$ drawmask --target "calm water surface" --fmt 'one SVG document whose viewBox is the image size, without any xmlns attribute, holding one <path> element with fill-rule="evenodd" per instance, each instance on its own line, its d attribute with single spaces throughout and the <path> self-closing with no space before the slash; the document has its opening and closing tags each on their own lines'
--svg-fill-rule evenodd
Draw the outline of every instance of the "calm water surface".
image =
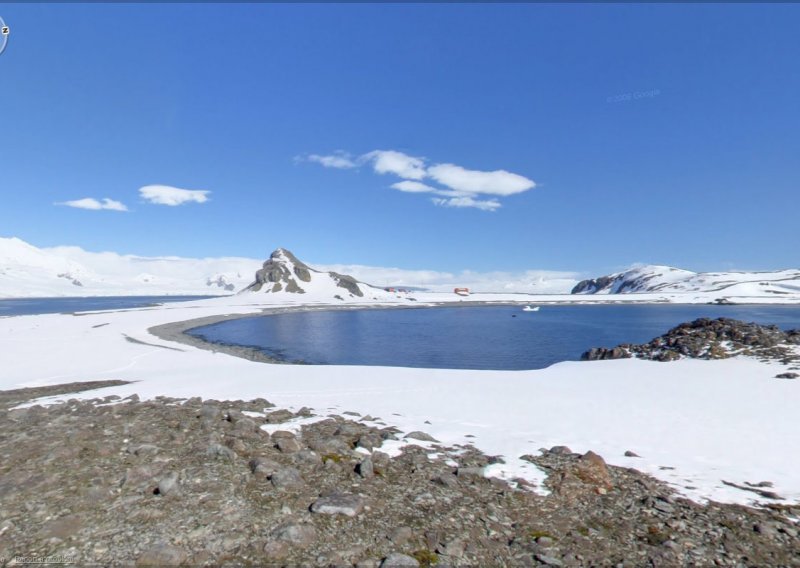
<svg viewBox="0 0 800 568">
<path fill-rule="evenodd" d="M 539 312 L 523 312 L 520 306 L 364 310 L 290 313 L 233 320 L 195 329 L 192 334 L 214 342 L 259 348 L 273 358 L 319 364 L 402 366 L 406 367 L 515 370 L 544 368 L 556 362 L 579 359 L 582 353 L 592 347 L 646 342 L 680 323 L 702 317 L 727 317 L 766 324 L 775 324 L 784 329 L 800 328 L 800 306 L 753 306 L 665 305 L 631 306 L 611 305 L 583 306 L 542 306 Z"/>
<path fill-rule="evenodd" d="M 68 313 L 97 310 L 112 310 L 148 306 L 161 303 L 197 300 L 208 298 L 213 296 L 126 296 L 122 297 L 99 297 L 14 299 L 0 300 L 0 317 L 7 316 L 28 315 L 52 313 Z"/>
</svg>

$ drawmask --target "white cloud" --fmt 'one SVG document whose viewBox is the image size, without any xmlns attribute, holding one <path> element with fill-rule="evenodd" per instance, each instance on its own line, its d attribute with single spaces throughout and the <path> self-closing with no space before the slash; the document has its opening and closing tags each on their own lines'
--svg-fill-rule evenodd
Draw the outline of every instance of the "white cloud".
<svg viewBox="0 0 800 568">
<path fill-rule="evenodd" d="M 102 210 L 125 211 L 129 211 L 123 203 L 107 198 L 102 199 L 102 201 L 92 198 L 81 198 L 83 199 L 74 200 L 58 203 L 56 204 L 76 208 L 90 210 Z"/>
<path fill-rule="evenodd" d="M 331 155 L 324 155 L 312 154 L 305 158 L 308 161 L 318 163 L 328 168 L 347 169 L 355 168 L 358 164 L 354 161 L 349 153 L 338 151 Z M 302 160 L 302 158 L 298 158 L 298 160 Z"/>
<path fill-rule="evenodd" d="M 428 164 L 425 158 L 412 156 L 393 150 L 373 150 L 354 159 L 350 154 L 340 151 L 328 156 L 310 155 L 307 160 L 319 163 L 326 167 L 345 168 L 353 168 L 363 164 L 371 164 L 377 174 L 393 174 L 403 179 L 390 185 L 393 189 L 408 193 L 432 193 L 439 196 L 430 201 L 439 206 L 461 208 L 475 208 L 487 211 L 495 211 L 502 206 L 498 198 L 525 192 L 536 187 L 536 183 L 527 177 L 504 170 L 484 171 L 467 169 L 451 163 Z M 438 187 L 429 183 L 424 183 L 420 180 L 431 180 L 439 185 Z"/>
<path fill-rule="evenodd" d="M 446 207 L 465 208 L 475 208 L 487 211 L 494 211 L 501 207 L 501 203 L 495 199 L 487 200 L 477 200 L 469 196 L 458 196 L 460 197 L 442 198 L 432 198 L 432 201 L 437 205 Z"/>
<path fill-rule="evenodd" d="M 469 170 L 453 164 L 438 164 L 428 168 L 427 172 L 429 176 L 438 182 L 456 191 L 474 194 L 483 194 L 501 196 L 506 196 L 523 192 L 535 187 L 535 182 L 523 176 L 503 170 L 485 171 Z"/>
<path fill-rule="evenodd" d="M 211 191 L 203 190 L 193 190 L 181 189 L 169 186 L 161 185 L 148 185 L 139 189 L 140 196 L 151 203 L 170 206 L 177 206 L 189 202 L 204 203 L 208 201 L 208 195 Z"/>
<path fill-rule="evenodd" d="M 437 192 L 436 188 L 430 186 L 416 181 L 405 180 L 403 181 L 394 183 L 390 187 L 397 190 L 410 193 L 416 193 Z"/>
<path fill-rule="evenodd" d="M 415 157 L 393 150 L 376 150 L 363 155 L 361 159 L 365 161 L 372 161 L 375 172 L 381 174 L 391 173 L 405 179 L 416 180 L 420 180 L 426 177 L 425 162 L 423 158 Z"/>
</svg>

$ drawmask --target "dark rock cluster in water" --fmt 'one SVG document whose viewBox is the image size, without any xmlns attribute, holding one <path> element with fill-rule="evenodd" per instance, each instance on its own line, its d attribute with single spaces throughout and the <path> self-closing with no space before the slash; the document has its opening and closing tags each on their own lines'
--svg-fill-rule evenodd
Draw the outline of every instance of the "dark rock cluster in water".
<svg viewBox="0 0 800 568">
<path fill-rule="evenodd" d="M 10 564 L 16 557 L 57 557 L 76 565 L 413 566 L 789 566 L 800 558 L 800 532 L 790 516 L 800 516 L 800 506 L 775 504 L 759 509 L 713 503 L 699 505 L 676 495 L 668 485 L 632 469 L 610 466 L 593 451 L 578 455 L 563 445 L 522 457 L 546 472 L 550 495 L 540 496 L 519 480 L 520 487 L 483 476 L 484 467 L 503 459 L 484 455 L 471 446 L 444 447 L 424 432 L 410 432 L 405 438 L 428 440 L 434 450 L 409 445 L 397 458 L 379 451 L 383 441 L 400 437 L 397 430 L 351 412 L 325 418 L 294 431 L 285 422 L 313 416 L 313 410 L 274 410 L 266 400 L 234 401 L 157 399 L 143 402 L 135 395 L 8 410 L 29 398 L 108 386 L 113 383 L 66 385 L 0 393 L 0 557 Z M 736 481 L 736 486 L 773 503 L 779 502 L 766 480 Z"/>
<path fill-rule="evenodd" d="M 765 359 L 778 360 L 785 363 L 791 363 L 798 359 L 797 351 L 794 346 L 800 345 L 800 330 L 783 331 L 776 326 L 744 322 L 728 318 L 711 319 L 701 318 L 690 322 L 681 324 L 662 335 L 645 344 L 623 344 L 613 348 L 593 348 L 583 354 L 581 360 L 600 360 L 636 357 L 658 361 L 669 361 L 685 357 L 704 359 L 722 359 L 737 355 L 752 355 Z"/>
</svg>

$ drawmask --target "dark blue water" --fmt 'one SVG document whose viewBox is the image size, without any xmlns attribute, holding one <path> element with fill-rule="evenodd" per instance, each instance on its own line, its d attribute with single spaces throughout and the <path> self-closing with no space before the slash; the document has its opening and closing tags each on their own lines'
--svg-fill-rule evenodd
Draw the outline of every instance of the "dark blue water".
<svg viewBox="0 0 800 568">
<path fill-rule="evenodd" d="M 701 317 L 727 317 L 766 324 L 775 324 L 784 329 L 800 328 L 800 306 L 757 307 L 753 306 L 665 305 L 633 306 L 615 305 L 583 306 L 542 306 L 539 312 L 523 312 L 519 306 L 299 312 L 232 320 L 192 330 L 191 334 L 216 342 L 258 348 L 273 358 L 316 364 L 370 365 L 439 368 L 520 370 L 543 368 L 560 361 L 577 360 L 584 351 L 597 346 L 613 347 L 621 343 L 644 343 L 662 334 L 678 324 Z"/>
<path fill-rule="evenodd" d="M 70 313 L 82 311 L 105 310 L 112 310 L 148 306 L 162 303 L 186 301 L 204 299 L 212 296 L 126 296 L 124 297 L 104 297 L 16 299 L 0 300 L 0 317 L 7 316 L 28 315 L 52 313 Z"/>
</svg>

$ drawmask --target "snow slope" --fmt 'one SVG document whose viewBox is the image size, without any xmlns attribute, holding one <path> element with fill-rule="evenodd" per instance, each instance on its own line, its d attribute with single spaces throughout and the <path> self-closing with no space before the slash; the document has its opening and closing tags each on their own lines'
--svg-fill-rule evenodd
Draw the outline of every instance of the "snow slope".
<svg viewBox="0 0 800 568">
<path fill-rule="evenodd" d="M 800 270 L 785 270 L 769 272 L 718 272 L 698 273 L 666 266 L 648 265 L 630 269 L 626 271 L 579 282 L 572 290 L 572 294 L 612 294 L 635 293 L 703 293 L 714 294 L 718 297 L 735 296 L 797 296 L 800 292 Z"/>
<path fill-rule="evenodd" d="M 105 252 L 100 253 L 88 252 L 76 247 L 38 248 L 16 238 L 0 238 L 0 298 L 33 297 L 139 295 L 216 295 L 231 294 L 247 285 L 260 264 L 259 260 L 233 257 L 223 258 L 192 259 L 176 257 L 143 257 Z"/>
<path fill-rule="evenodd" d="M 796 410 L 800 404 L 800 382 L 772 378 L 786 367 L 743 358 L 709 361 L 687 360 L 665 363 L 637 360 L 560 363 L 544 370 L 507 372 L 340 366 L 274 365 L 254 362 L 159 339 L 146 331 L 154 325 L 215 315 L 255 313 L 264 308 L 314 304 L 311 309 L 326 308 L 323 298 L 310 294 L 251 294 L 146 308 L 79 315 L 56 314 L 0 318 L 0 389 L 103 379 L 124 379 L 136 383 L 77 395 L 87 399 L 108 394 L 243 399 L 263 397 L 285 408 L 313 407 L 322 415 L 352 411 L 379 417 L 406 432 L 422 429 L 448 445 L 471 443 L 491 455 L 503 455 L 507 463 L 490 466 L 486 474 L 541 482 L 543 473 L 518 457 L 545 447 L 564 444 L 576 451 L 594 450 L 612 464 L 633 467 L 663 479 L 690 498 L 753 504 L 756 495 L 722 484 L 723 480 L 736 483 L 770 481 L 784 502 L 800 502 L 800 457 L 791 450 L 796 444 Z M 347 306 L 363 305 L 363 300 L 348 299 Z M 624 457 L 625 450 L 635 451 L 641 458 Z"/>
</svg>

